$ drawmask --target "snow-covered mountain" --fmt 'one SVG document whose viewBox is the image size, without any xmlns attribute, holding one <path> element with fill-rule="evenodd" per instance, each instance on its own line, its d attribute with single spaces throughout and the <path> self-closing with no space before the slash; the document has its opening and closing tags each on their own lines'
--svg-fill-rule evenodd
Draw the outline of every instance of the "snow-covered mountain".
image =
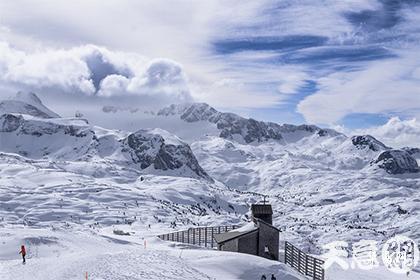
<svg viewBox="0 0 420 280">
<path fill-rule="evenodd" d="M 22 106 L 16 107 L 10 106 L 7 113 L 0 114 L 0 151 L 17 154 L 32 159 L 40 159 L 52 161 L 78 161 L 97 162 L 102 161 L 112 164 L 134 168 L 145 173 L 162 173 L 195 178 L 203 178 L 212 182 L 212 179 L 200 166 L 188 145 L 175 136 L 163 130 L 158 129 L 148 130 L 142 130 L 132 133 L 119 133 L 115 131 L 106 130 L 89 125 L 88 120 L 75 118 L 52 118 L 54 114 L 34 116 L 34 112 L 48 111 L 34 94 L 30 94 L 29 98 L 33 105 L 19 101 Z M 38 111 L 34 111 L 35 106 L 41 106 Z M 9 100 L 3 103 L 8 104 Z M 22 97 L 21 93 L 17 96 Z"/>
<path fill-rule="evenodd" d="M 322 244 L 339 239 L 350 242 L 362 239 L 384 240 L 398 232 L 420 240 L 420 176 L 417 163 L 420 154 L 416 148 L 392 149 L 369 135 L 348 137 L 333 130 L 310 125 L 277 124 L 244 118 L 234 114 L 220 112 L 206 104 L 171 105 L 155 114 L 146 114 L 150 123 L 143 126 L 153 128 L 127 132 L 105 129 L 89 124 L 87 120 L 76 118 L 61 118 L 40 106 L 32 94 L 29 102 L 17 107 L 9 106 L 0 116 L 0 194 L 2 198 L 0 214 L 4 217 L 0 224 L 27 224 L 48 225 L 56 221 L 61 225 L 84 224 L 100 226 L 127 223 L 146 223 L 178 228 L 191 226 L 243 222 L 248 218 L 250 204 L 267 196 L 275 211 L 274 224 L 282 229 L 282 238 L 294 242 L 304 249 L 319 252 Z M 33 107 L 49 116 L 35 113 Z"/>
<path fill-rule="evenodd" d="M 23 92 L 19 92 L 15 95 L 6 100 L 0 102 L 0 114 L 10 113 L 14 113 L 25 114 L 41 118 L 56 118 L 61 117 L 46 107 L 36 95 L 36 94 L 31 92 L 27 93 Z"/>
<path fill-rule="evenodd" d="M 235 148 L 235 144 L 252 144 L 261 147 L 265 144 L 277 146 L 286 147 L 296 143 L 307 143 L 311 144 L 311 138 L 314 142 L 313 145 L 324 141 L 328 143 L 334 138 L 342 145 L 329 147 L 332 153 L 336 149 L 334 154 L 338 157 L 346 156 L 352 160 L 357 159 L 359 155 L 371 156 L 365 159 L 363 165 L 365 167 L 375 165 L 386 170 L 388 172 L 394 174 L 418 172 L 418 166 L 415 158 L 411 156 L 415 151 L 410 148 L 406 148 L 407 151 L 401 150 L 394 150 L 373 137 L 369 135 L 360 135 L 349 138 L 342 134 L 330 129 L 323 129 L 313 125 L 298 125 L 284 124 L 280 125 L 275 123 L 259 121 L 252 119 L 247 119 L 231 113 L 223 113 L 218 111 L 207 104 L 203 103 L 172 105 L 160 110 L 157 114 L 158 116 L 173 117 L 179 118 L 187 124 L 192 123 L 203 122 L 209 125 L 214 124 L 216 129 L 211 130 L 209 129 L 205 136 L 209 136 L 217 137 L 216 141 L 222 141 L 218 138 L 229 140 L 220 144 L 218 149 L 222 149 L 227 146 L 227 150 L 221 152 L 223 158 L 227 155 L 228 160 L 232 160 L 232 152 Z M 191 140 L 194 144 L 203 137 L 197 137 Z M 208 139 L 203 140 L 205 141 L 200 141 L 200 149 Z M 250 153 L 236 151 L 237 153 L 250 155 Z M 389 164 L 384 163 L 385 158 Z M 201 153 L 198 148 L 197 153 Z M 249 161 L 246 157 L 244 161 Z M 355 168 L 359 169 L 359 165 Z M 384 152 L 380 154 L 377 152 Z"/>
<path fill-rule="evenodd" d="M 232 113 L 223 113 L 216 110 L 207 104 L 203 103 L 195 103 L 191 104 L 172 105 L 162 109 L 158 112 L 157 116 L 176 116 L 189 123 L 204 121 L 215 124 L 219 132 L 219 137 L 246 143 L 259 143 L 271 140 L 276 140 L 285 143 L 316 133 L 320 136 L 335 136 L 339 134 L 335 131 L 330 129 L 322 129 L 316 126 L 310 125 L 302 125 L 298 126 L 286 124 L 282 125 L 270 122 L 257 121 L 257 120 L 244 118 Z"/>
</svg>

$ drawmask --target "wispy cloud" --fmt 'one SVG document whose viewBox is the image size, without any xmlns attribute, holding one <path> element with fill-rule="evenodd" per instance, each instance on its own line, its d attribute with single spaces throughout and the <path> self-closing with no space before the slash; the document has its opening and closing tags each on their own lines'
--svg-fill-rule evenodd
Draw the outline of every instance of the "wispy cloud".
<svg viewBox="0 0 420 280">
<path fill-rule="evenodd" d="M 344 117 L 349 114 L 356 113 L 363 113 L 378 114 L 382 113 L 404 115 L 413 113 L 419 109 L 418 104 L 420 104 L 420 91 L 419 87 L 420 81 L 420 62 L 416 60 L 417 52 L 403 52 L 396 58 L 372 62 L 363 69 L 358 71 L 342 72 L 334 73 L 318 79 L 320 89 L 317 93 L 308 97 L 299 103 L 298 109 L 306 118 L 309 122 L 330 124 L 339 122 Z"/>
</svg>

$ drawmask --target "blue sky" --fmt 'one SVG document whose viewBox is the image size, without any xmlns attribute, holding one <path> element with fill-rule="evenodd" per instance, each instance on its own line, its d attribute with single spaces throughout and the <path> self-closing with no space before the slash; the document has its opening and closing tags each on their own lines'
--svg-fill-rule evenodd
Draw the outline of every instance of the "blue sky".
<svg viewBox="0 0 420 280">
<path fill-rule="evenodd" d="M 283 123 L 311 123 L 349 131 L 379 127 L 387 124 L 392 117 L 404 122 L 420 116 L 420 62 L 418 54 L 420 50 L 420 6 L 418 1 L 364 0 L 262 0 L 258 1 L 234 0 L 195 1 L 189 0 L 163 1 L 98 1 L 40 1 L 17 0 L 0 3 L 0 87 L 3 95 L 17 89 L 31 90 L 40 93 L 50 103 L 59 107 L 64 113 L 72 111 L 61 104 L 59 100 L 71 100 L 76 106 L 90 104 L 92 111 L 111 103 L 123 103 L 127 106 L 145 106 L 158 107 L 170 103 L 190 101 L 206 102 L 222 110 L 237 112 L 246 116 Z"/>
</svg>

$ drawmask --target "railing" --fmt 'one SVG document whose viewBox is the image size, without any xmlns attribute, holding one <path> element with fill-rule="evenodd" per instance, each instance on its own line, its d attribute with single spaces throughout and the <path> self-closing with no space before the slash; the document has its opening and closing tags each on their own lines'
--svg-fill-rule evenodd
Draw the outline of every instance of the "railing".
<svg viewBox="0 0 420 280">
<path fill-rule="evenodd" d="M 227 232 L 240 227 L 237 225 L 230 225 L 228 226 L 201 227 L 195 228 L 191 228 L 187 230 L 158 235 L 159 238 L 166 241 L 170 241 L 196 245 L 205 247 L 216 248 L 216 243 L 214 240 L 214 235 Z"/>
<path fill-rule="evenodd" d="M 187 230 L 158 235 L 159 238 L 165 241 L 179 242 L 181 243 L 192 244 L 204 247 L 215 248 L 217 244 L 214 239 L 214 235 L 227 232 L 240 227 L 239 225 L 230 225 L 228 226 L 200 227 L 196 228 L 191 228 Z M 310 277 L 314 280 L 324 280 L 325 274 L 323 267 L 324 261 L 308 255 L 287 241 L 285 243 L 285 263 L 289 265 L 300 273 Z"/>
<path fill-rule="evenodd" d="M 315 280 L 324 280 L 325 272 L 323 266 L 325 262 L 321 260 L 308 255 L 290 243 L 286 241 L 285 244 L 285 263 L 289 265 L 300 272 L 301 274 L 312 277 Z"/>
</svg>

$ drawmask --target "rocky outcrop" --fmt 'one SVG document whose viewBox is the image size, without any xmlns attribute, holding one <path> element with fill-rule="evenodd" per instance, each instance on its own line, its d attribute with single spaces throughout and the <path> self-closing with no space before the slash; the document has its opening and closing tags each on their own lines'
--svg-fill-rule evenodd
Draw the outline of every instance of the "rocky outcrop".
<svg viewBox="0 0 420 280">
<path fill-rule="evenodd" d="M 368 135 L 359 135 L 357 136 L 352 136 L 351 138 L 352 144 L 357 147 L 355 148 L 362 149 L 369 149 L 373 151 L 379 151 L 391 149 L 378 140 L 372 136 Z"/>
<path fill-rule="evenodd" d="M 37 159 L 47 157 L 54 160 L 78 160 L 83 158 L 94 145 L 96 140 L 95 132 L 87 125 L 83 125 L 82 121 L 77 125 L 66 119 L 34 119 L 25 115 L 13 114 L 4 114 L 0 116 L 0 151 L 19 154 L 29 158 Z"/>
<path fill-rule="evenodd" d="M 10 132 L 15 131 L 20 127 L 23 122 L 23 117 L 19 115 L 8 114 L 4 114 L 0 116 L 0 132 Z"/>
<path fill-rule="evenodd" d="M 169 139 L 161 135 L 148 130 L 141 130 L 131 134 L 129 136 L 122 140 L 123 147 L 122 151 L 130 156 L 132 162 L 139 165 L 142 170 L 152 166 L 155 170 L 174 171 L 183 169 L 184 172 L 191 172 L 194 178 L 195 177 L 203 178 L 210 181 L 214 181 L 201 167 L 189 146 L 185 143 L 173 136 Z"/>
<path fill-rule="evenodd" d="M 95 133 L 86 126 L 82 126 L 69 124 L 64 124 L 47 121 L 29 120 L 25 119 L 22 115 L 12 114 L 4 114 L 0 116 L 0 132 L 15 132 L 22 136 L 35 136 L 39 137 L 45 135 L 52 135 L 61 133 L 67 135 L 78 137 L 84 137 L 89 134 L 93 135 Z"/>
<path fill-rule="evenodd" d="M 375 161 L 378 167 L 384 169 L 387 173 L 391 174 L 395 174 L 412 173 L 419 172 L 419 168 L 417 162 L 408 152 L 401 150 L 388 150 L 381 153 Z"/>
</svg>

